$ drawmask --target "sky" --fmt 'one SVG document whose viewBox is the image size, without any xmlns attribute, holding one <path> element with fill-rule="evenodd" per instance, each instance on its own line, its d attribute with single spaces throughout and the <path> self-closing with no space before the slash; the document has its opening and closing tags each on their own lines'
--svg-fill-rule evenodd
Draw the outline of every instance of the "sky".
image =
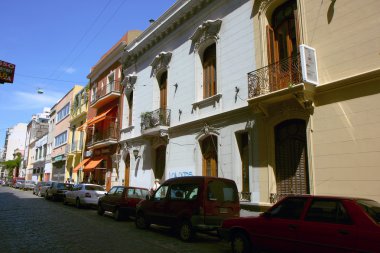
<svg viewBox="0 0 380 253">
<path fill-rule="evenodd" d="M 92 66 L 129 30 L 144 30 L 150 25 L 149 20 L 158 18 L 174 4 L 177 0 L 35 0 L 0 0 L 1 31 L 0 36 L 0 60 L 11 63 L 16 65 L 14 80 L 12 84 L 6 83 L 0 85 L 0 138 L 0 147 L 3 149 L 6 129 L 20 123 L 28 123 L 33 115 L 42 112 L 44 107 L 51 107 L 71 89 L 75 84 L 85 86 L 88 82 L 87 76 Z M 39 94 L 37 90 L 43 90 L 43 94 Z"/>
</svg>

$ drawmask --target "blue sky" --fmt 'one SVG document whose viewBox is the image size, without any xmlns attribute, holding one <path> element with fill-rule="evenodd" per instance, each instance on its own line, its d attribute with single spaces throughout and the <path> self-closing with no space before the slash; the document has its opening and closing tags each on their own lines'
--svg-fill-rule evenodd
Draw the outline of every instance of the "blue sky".
<svg viewBox="0 0 380 253">
<path fill-rule="evenodd" d="M 149 25 L 149 19 L 156 19 L 174 4 L 176 0 L 36 0 L 14 0 L 10 1 L 2 1 L 0 13 L 2 22 L 0 40 L 0 60 L 16 64 L 14 83 L 0 85 L 0 148 L 3 148 L 6 129 L 20 122 L 28 123 L 33 115 L 42 112 L 43 108 L 52 106 L 72 88 L 74 84 L 85 85 L 89 82 L 87 76 L 91 67 L 96 64 L 100 57 L 109 49 L 129 30 L 145 30 Z M 37 89 L 43 89 L 44 93 L 38 94 Z"/>
</svg>

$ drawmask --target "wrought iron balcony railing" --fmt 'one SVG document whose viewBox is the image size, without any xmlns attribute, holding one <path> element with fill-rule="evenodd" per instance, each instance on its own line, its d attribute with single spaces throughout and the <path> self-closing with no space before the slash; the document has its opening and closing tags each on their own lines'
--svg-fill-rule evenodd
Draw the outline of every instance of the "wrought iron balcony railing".
<svg viewBox="0 0 380 253">
<path fill-rule="evenodd" d="M 251 200 L 251 192 L 239 192 L 240 200 L 241 201 L 245 201 L 250 202 Z"/>
<path fill-rule="evenodd" d="M 170 109 L 163 109 L 161 108 L 154 111 L 141 114 L 141 126 L 142 130 L 145 130 L 159 126 L 170 126 L 170 113 L 171 113 Z"/>
<path fill-rule="evenodd" d="M 300 60 L 300 56 L 298 53 L 297 55 L 287 58 L 275 63 L 248 73 L 248 97 L 252 98 L 286 88 L 291 87 L 291 86 L 302 82 L 302 73 Z"/>
</svg>

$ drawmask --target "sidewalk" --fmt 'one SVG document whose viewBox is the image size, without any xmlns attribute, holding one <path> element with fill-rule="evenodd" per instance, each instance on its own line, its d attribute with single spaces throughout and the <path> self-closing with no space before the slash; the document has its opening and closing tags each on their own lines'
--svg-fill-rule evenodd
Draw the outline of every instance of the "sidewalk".
<svg viewBox="0 0 380 253">
<path fill-rule="evenodd" d="M 241 209 L 240 212 L 240 217 L 247 217 L 252 216 L 256 217 L 259 216 L 260 213 L 263 213 L 261 212 L 250 211 L 245 209 Z"/>
</svg>

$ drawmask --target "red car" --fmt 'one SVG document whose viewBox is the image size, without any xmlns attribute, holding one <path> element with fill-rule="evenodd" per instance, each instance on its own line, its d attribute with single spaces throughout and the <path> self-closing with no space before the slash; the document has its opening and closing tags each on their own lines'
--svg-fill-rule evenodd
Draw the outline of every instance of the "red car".
<svg viewBox="0 0 380 253">
<path fill-rule="evenodd" d="M 145 188 L 134 187 L 118 186 L 113 186 L 110 190 L 105 196 L 99 198 L 98 205 L 98 214 L 103 215 L 105 211 L 112 212 L 115 220 L 119 220 L 125 217 L 131 216 L 135 216 L 136 205 L 142 200 L 146 198 L 147 195 L 149 195 L 149 190 Z"/>
<path fill-rule="evenodd" d="M 301 196 L 288 196 L 277 203 L 266 212 L 257 217 L 244 217 L 225 220 L 219 232 L 224 239 L 231 240 L 232 252 L 259 252 L 263 250 L 267 252 L 305 252 L 309 253 L 318 252 L 380 252 L 380 204 L 373 200 L 357 198 L 303 195 Z"/>
</svg>

